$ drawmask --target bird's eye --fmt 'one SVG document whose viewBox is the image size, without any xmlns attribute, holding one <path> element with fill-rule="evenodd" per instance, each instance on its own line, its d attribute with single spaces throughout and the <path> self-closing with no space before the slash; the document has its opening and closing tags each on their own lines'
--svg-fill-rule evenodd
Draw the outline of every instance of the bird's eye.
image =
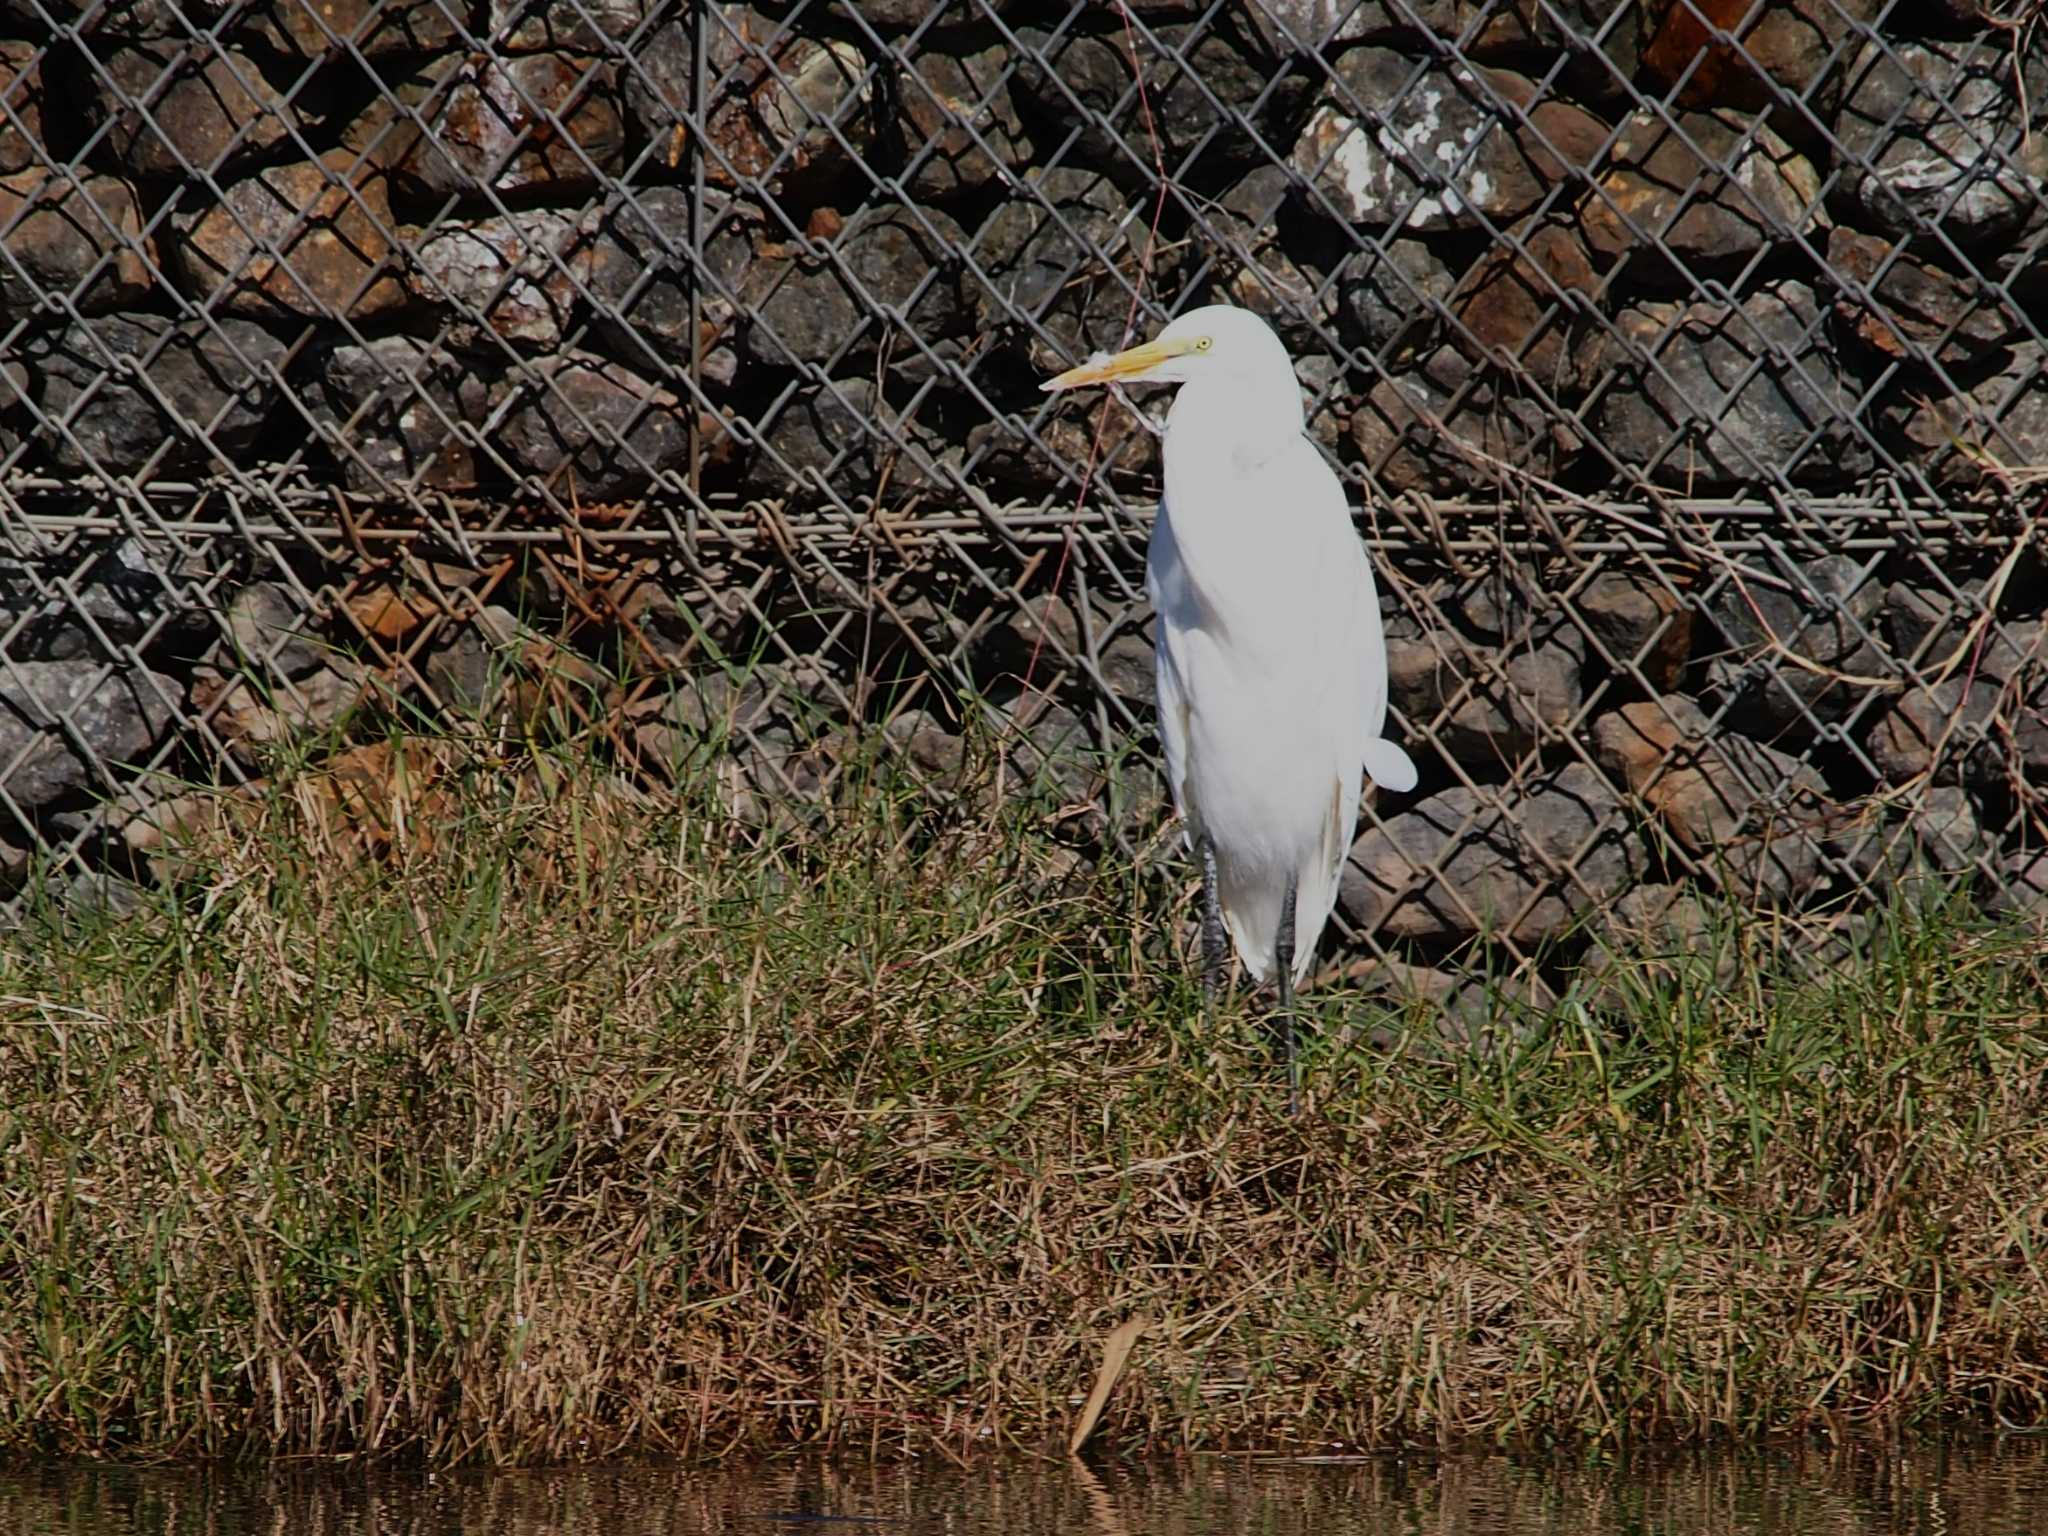
<svg viewBox="0 0 2048 1536">
<path fill-rule="evenodd" d="M 1206 352 L 1210 350 L 1213 344 L 1212 338 L 1205 336 L 1197 339 L 1196 348 L 1197 352 Z"/>
</svg>

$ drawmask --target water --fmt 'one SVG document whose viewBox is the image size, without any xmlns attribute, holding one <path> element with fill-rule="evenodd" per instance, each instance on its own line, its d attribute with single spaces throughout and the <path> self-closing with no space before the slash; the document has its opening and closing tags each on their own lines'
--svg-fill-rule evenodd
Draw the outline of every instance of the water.
<svg viewBox="0 0 2048 1536">
<path fill-rule="evenodd" d="M 626 1465 L 554 1471 L 440 1474 L 278 1469 L 179 1471 L 60 1465 L 0 1472 L 0 1536 L 127 1536 L 132 1533 L 220 1536 L 437 1536 L 564 1532 L 579 1536 L 751 1532 L 764 1536 L 944 1536 L 977 1531 L 1013 1536 L 1393 1536 L 1710 1536 L 1907 1533 L 1923 1536 L 2036 1536 L 2048 1532 L 2048 1441 L 1953 1441 L 1904 1451 L 1879 1446 L 1639 1456 L 1602 1464 L 1478 1456 L 1389 1457 L 1335 1465 L 1280 1464 L 1228 1457 L 1087 1469 L 1056 1462 L 1013 1461 L 964 1469 L 924 1460 L 873 1466 L 803 1460 L 706 1470 Z"/>
</svg>

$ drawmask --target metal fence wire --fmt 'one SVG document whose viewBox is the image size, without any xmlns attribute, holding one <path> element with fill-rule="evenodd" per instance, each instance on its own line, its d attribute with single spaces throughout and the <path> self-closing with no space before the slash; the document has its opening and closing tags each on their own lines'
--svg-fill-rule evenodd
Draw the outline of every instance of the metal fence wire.
<svg viewBox="0 0 2048 1536">
<path fill-rule="evenodd" d="M 1295 354 L 1312 434 L 1345 473 L 1387 589 L 1395 730 L 1423 766 L 1416 792 L 1371 800 L 1342 890 L 1342 942 L 1378 958 L 1533 967 L 1546 954 L 1695 945 L 1707 894 L 1841 933 L 1880 900 L 1959 886 L 2010 912 L 2048 911 L 2048 583 L 2040 550 L 2048 445 L 2048 70 L 2040 0 L 1641 0 L 804 0 L 756 6 L 623 0 L 0 0 L 0 903 L 47 877 L 88 901 L 156 876 L 182 782 L 254 780 L 294 753 L 339 749 L 365 712 L 482 717 L 543 676 L 636 775 L 715 772 L 761 805 L 830 800 L 859 739 L 884 742 L 937 789 L 956 790 L 985 732 L 1020 782 L 1049 783 L 1074 839 L 1155 841 L 1166 812 L 1148 764 L 1151 663 L 1141 564 L 1159 489 L 1158 397 L 1052 400 L 1040 378 L 1216 298 L 1265 314 Z"/>
</svg>

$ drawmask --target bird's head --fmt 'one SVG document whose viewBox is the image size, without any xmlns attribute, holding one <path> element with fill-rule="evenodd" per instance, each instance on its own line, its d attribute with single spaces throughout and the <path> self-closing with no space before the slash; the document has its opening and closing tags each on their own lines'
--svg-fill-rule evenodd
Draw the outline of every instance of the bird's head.
<svg viewBox="0 0 2048 1536">
<path fill-rule="evenodd" d="M 1101 385 L 1150 382 L 1189 384 L 1213 380 L 1234 380 L 1249 388 L 1297 388 L 1290 358 L 1278 337 L 1262 319 L 1250 311 L 1230 305 L 1213 305 L 1195 309 L 1172 321 L 1155 339 L 1111 356 L 1100 356 L 1044 382 L 1041 387 L 1047 393 Z"/>
</svg>

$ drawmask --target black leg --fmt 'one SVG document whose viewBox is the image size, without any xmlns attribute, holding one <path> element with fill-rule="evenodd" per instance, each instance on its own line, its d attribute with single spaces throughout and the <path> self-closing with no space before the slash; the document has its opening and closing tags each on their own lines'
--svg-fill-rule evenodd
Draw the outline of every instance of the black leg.
<svg viewBox="0 0 2048 1536">
<path fill-rule="evenodd" d="M 1293 978 L 1296 932 L 1296 879 L 1290 876 L 1286 886 L 1275 944 L 1275 959 L 1278 984 L 1280 1021 L 1284 1039 L 1288 1076 L 1288 1113 L 1291 1118 L 1298 1114 L 1298 1093 L 1299 1077 L 1294 1012 Z"/>
<path fill-rule="evenodd" d="M 1202 911 L 1201 934 L 1203 954 L 1203 988 L 1205 1001 L 1213 1004 L 1220 991 L 1227 955 L 1225 935 L 1219 897 L 1215 849 L 1212 841 L 1205 833 L 1199 842 L 1202 867 Z"/>
</svg>

